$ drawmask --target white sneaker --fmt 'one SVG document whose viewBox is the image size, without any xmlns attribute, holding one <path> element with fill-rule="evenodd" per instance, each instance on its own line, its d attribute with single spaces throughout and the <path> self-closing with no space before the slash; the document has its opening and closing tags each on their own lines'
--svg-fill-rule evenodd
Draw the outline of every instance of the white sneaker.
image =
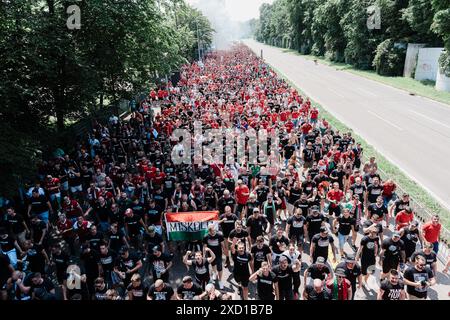
<svg viewBox="0 0 450 320">
<path fill-rule="evenodd" d="M 224 289 L 224 285 L 222 281 L 219 281 L 219 287 L 222 291 Z"/>
<path fill-rule="evenodd" d="M 213 271 L 212 277 L 211 277 L 214 282 L 217 278 L 217 274 L 214 272 Z"/>
</svg>

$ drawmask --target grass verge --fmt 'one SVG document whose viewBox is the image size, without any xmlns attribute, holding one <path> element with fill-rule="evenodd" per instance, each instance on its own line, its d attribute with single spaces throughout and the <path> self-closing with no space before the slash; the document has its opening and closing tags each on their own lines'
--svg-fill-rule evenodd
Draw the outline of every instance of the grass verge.
<svg viewBox="0 0 450 320">
<path fill-rule="evenodd" d="M 320 63 L 333 67 L 337 70 L 347 71 L 356 75 L 360 76 L 403 90 L 407 91 L 416 95 L 425 97 L 450 105 L 450 92 L 439 91 L 434 88 L 435 82 L 431 81 L 418 81 L 411 78 L 383 76 L 379 75 L 373 70 L 359 70 L 348 64 L 342 63 L 336 63 L 325 58 L 311 55 L 304 55 L 293 49 L 281 49 L 286 53 L 292 53 L 303 57 L 309 60 L 316 60 Z"/>
<path fill-rule="evenodd" d="M 450 211 L 445 208 L 438 202 L 425 190 L 418 184 L 406 175 L 396 166 L 389 161 L 371 145 L 369 144 L 351 129 L 336 118 L 317 102 L 310 98 L 312 104 L 317 107 L 320 112 L 321 116 L 327 119 L 331 126 L 343 132 L 351 132 L 353 137 L 360 143 L 364 149 L 364 155 L 367 157 L 375 156 L 380 169 L 384 172 L 384 179 L 389 178 L 393 179 L 397 185 L 410 194 L 410 197 L 414 199 L 425 209 L 432 213 L 436 213 L 440 215 L 442 224 L 447 230 L 450 230 Z M 296 88 L 299 92 L 305 96 L 308 96 L 303 90 L 296 85 L 279 70 L 277 68 L 266 62 L 277 74 L 288 82 L 292 87 Z M 445 237 L 447 241 L 450 241 L 448 231 Z M 444 231 L 441 235 L 444 236 Z"/>
</svg>

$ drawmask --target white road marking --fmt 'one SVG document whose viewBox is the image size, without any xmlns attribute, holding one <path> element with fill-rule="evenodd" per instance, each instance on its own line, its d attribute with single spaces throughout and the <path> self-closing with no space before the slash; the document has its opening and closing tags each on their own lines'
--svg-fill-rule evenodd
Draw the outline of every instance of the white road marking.
<svg viewBox="0 0 450 320">
<path fill-rule="evenodd" d="M 411 112 L 431 121 L 443 126 L 450 129 L 450 126 L 446 124 L 432 118 L 428 116 L 422 114 L 418 112 L 412 110 L 408 110 Z"/>
<path fill-rule="evenodd" d="M 333 89 L 329 88 L 327 89 L 332 92 L 338 96 L 345 99 L 345 96 Z"/>
<path fill-rule="evenodd" d="M 371 111 L 366 111 L 369 113 L 373 115 L 383 121 L 389 124 L 397 129 L 397 130 L 402 131 L 404 130 L 400 127 L 396 125 L 390 121 L 382 117 Z"/>
</svg>

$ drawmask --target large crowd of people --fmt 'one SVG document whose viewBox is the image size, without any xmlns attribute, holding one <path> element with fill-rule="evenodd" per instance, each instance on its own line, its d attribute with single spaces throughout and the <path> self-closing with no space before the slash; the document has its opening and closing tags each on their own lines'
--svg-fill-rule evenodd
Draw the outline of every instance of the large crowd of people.
<svg viewBox="0 0 450 320">
<path fill-rule="evenodd" d="M 37 179 L 24 189 L 21 199 L 9 202 L 1 213 L 0 242 L 0 293 L 3 300 L 189 300 L 193 299 L 216 300 L 238 299 L 283 300 L 353 300 L 357 290 L 371 290 L 369 282 L 377 282 L 378 300 L 427 299 L 429 288 L 436 284 L 438 243 L 441 226 L 437 215 L 421 227 L 416 219 L 407 194 L 397 195 L 394 181 L 381 179 L 375 157 L 364 163 L 362 146 L 348 133 L 333 129 L 309 100 L 291 87 L 244 45 L 235 45 L 231 50 L 209 53 L 201 64 L 195 62 L 182 68 L 180 81 L 175 85 L 170 82 L 150 92 L 126 120 L 113 116 L 105 123 L 97 123 L 87 137 L 74 146 L 74 151 L 46 157 L 38 169 Z M 235 137 L 244 135 L 249 129 L 265 129 L 273 138 L 268 140 L 277 149 L 262 160 L 238 159 L 233 144 L 227 149 L 235 161 L 231 164 L 216 155 L 213 161 L 207 161 L 193 151 L 195 146 L 207 146 L 213 141 L 208 129 L 224 129 Z M 168 241 L 164 217 L 167 212 L 194 212 L 219 211 L 219 221 L 209 225 L 204 240 Z M 175 129 L 189 130 L 192 150 L 186 148 L 186 138 L 172 138 Z M 173 162 L 174 152 L 197 161 L 182 164 Z M 194 135 L 194 121 L 202 123 L 203 131 Z M 184 275 L 173 271 L 177 264 L 186 265 Z M 267 159 L 276 157 L 276 167 Z"/>
</svg>

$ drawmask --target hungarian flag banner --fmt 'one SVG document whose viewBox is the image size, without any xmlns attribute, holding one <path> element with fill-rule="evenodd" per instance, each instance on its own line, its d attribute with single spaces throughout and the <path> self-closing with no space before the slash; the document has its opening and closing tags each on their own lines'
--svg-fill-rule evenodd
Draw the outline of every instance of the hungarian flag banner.
<svg viewBox="0 0 450 320">
<path fill-rule="evenodd" d="M 168 239 L 171 241 L 185 241 L 200 240 L 204 238 L 208 231 L 207 229 L 210 224 L 216 224 L 216 228 L 219 217 L 219 211 L 200 211 L 198 212 L 167 213 L 165 216 Z"/>
</svg>

